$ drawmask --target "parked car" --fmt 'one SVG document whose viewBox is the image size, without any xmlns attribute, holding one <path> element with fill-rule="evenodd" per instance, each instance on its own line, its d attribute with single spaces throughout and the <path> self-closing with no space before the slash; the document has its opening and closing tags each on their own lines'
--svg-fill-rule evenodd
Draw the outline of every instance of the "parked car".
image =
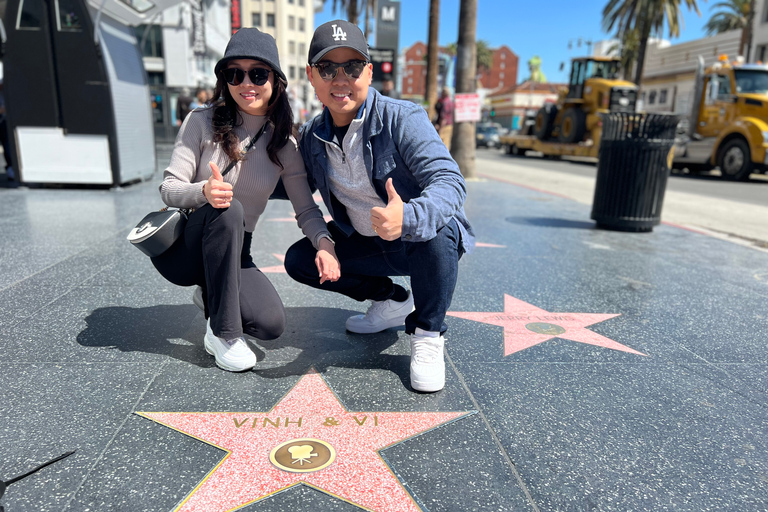
<svg viewBox="0 0 768 512">
<path fill-rule="evenodd" d="M 498 128 L 492 125 L 478 125 L 476 128 L 476 147 L 481 147 L 496 148 L 500 146 L 500 142 Z"/>
</svg>

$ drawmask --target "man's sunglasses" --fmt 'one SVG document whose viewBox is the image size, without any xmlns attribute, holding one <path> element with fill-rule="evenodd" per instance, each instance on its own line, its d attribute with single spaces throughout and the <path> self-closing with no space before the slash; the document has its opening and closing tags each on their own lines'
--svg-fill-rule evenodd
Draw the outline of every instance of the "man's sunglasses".
<svg viewBox="0 0 768 512">
<path fill-rule="evenodd" d="M 239 68 L 227 68 L 223 70 L 223 76 L 227 83 L 234 86 L 240 85 L 245 79 L 246 72 Z M 271 70 L 263 68 L 252 68 L 247 73 L 250 80 L 254 85 L 263 86 L 268 81 L 270 72 Z"/>
<path fill-rule="evenodd" d="M 368 63 L 367 61 L 359 60 L 351 60 L 343 63 L 337 63 L 326 61 L 319 62 L 313 65 L 318 71 L 320 77 L 326 81 L 331 81 L 337 76 L 339 68 L 343 68 L 344 72 L 349 79 L 355 79 L 359 78 Z"/>
</svg>

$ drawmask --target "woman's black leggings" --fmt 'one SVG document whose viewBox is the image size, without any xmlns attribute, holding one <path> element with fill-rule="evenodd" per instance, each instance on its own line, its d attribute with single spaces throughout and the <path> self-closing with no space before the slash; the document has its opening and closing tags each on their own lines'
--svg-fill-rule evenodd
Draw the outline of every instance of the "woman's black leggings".
<svg viewBox="0 0 768 512">
<path fill-rule="evenodd" d="M 247 334 L 262 340 L 276 339 L 285 329 L 286 320 L 284 306 L 274 287 L 253 262 L 250 256 L 251 233 L 245 233 L 243 208 L 240 202 L 233 199 L 229 208 L 217 209 L 208 204 L 194 211 L 189 217 L 183 234 L 172 247 L 161 255 L 152 259 L 153 264 L 162 276 L 172 283 L 181 286 L 200 285 L 203 289 L 203 296 L 206 307 L 205 316 L 210 319 L 213 334 L 228 340 Z"/>
</svg>

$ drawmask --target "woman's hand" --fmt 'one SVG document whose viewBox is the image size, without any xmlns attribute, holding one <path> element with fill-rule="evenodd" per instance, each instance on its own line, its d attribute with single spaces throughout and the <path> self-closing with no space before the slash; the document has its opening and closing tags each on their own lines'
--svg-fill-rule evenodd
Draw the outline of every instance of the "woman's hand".
<svg viewBox="0 0 768 512">
<path fill-rule="evenodd" d="M 334 245 L 326 238 L 320 238 L 319 247 L 316 256 L 315 261 L 319 274 L 321 284 L 327 281 L 336 282 L 341 276 L 340 263 L 335 253 Z"/>
<path fill-rule="evenodd" d="M 233 195 L 233 187 L 231 183 L 224 182 L 223 177 L 217 165 L 213 162 L 208 162 L 212 172 L 212 175 L 204 186 L 204 194 L 208 202 L 215 208 L 229 208 Z"/>
</svg>

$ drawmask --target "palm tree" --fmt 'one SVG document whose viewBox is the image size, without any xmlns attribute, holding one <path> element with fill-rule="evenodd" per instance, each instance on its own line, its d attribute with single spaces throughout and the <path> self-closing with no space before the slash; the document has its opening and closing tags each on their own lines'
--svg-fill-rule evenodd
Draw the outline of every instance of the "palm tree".
<svg viewBox="0 0 768 512">
<path fill-rule="evenodd" d="M 615 28 L 621 39 L 625 32 L 634 29 L 638 31 L 640 44 L 638 49 L 637 64 L 635 75 L 635 83 L 640 84 L 644 66 L 644 62 L 648 39 L 652 33 L 662 34 L 665 22 L 669 26 L 669 37 L 678 37 L 683 23 L 681 12 L 681 3 L 684 2 L 687 7 L 700 15 L 696 0 L 609 0 L 603 11 L 603 27 L 606 32 L 612 32 Z"/>
<path fill-rule="evenodd" d="M 705 26 L 708 35 L 718 34 L 727 31 L 740 29 L 742 33 L 739 49 L 739 54 L 744 55 L 745 47 L 750 43 L 754 14 L 754 0 L 729 0 L 727 1 L 718 3 L 712 6 L 710 10 L 721 9 L 712 15 Z"/>
<path fill-rule="evenodd" d="M 477 71 L 476 58 L 476 48 L 477 0 L 460 0 L 459 32 L 456 77 L 456 93 L 471 93 L 476 92 L 476 76 Z M 475 178 L 476 174 L 475 157 L 475 124 L 471 122 L 454 122 L 453 133 L 451 143 L 451 152 L 465 178 Z"/>
<path fill-rule="evenodd" d="M 606 50 L 610 56 L 615 52 L 619 53 L 624 80 L 631 80 L 632 69 L 637 60 L 639 47 L 640 42 L 637 29 L 632 29 L 620 34 L 620 41 L 614 44 Z"/>
<path fill-rule="evenodd" d="M 346 11 L 346 19 L 357 26 L 359 20 L 360 6 L 360 2 L 362 1 L 363 5 L 362 9 L 365 13 L 366 19 L 366 38 L 369 34 L 368 19 L 368 11 L 375 11 L 375 0 L 338 0 L 333 0 L 332 10 L 335 14 L 341 11 Z M 323 0 L 323 4 L 327 3 L 328 0 Z"/>
<path fill-rule="evenodd" d="M 435 105 L 437 98 L 438 58 L 439 48 L 438 44 L 439 14 L 440 0 L 430 0 L 429 22 L 428 33 L 426 89 L 425 94 L 425 100 L 427 105 L 427 109 L 430 119 L 434 119 L 436 114 L 435 109 Z"/>
<path fill-rule="evenodd" d="M 493 62 L 493 52 L 490 48 L 487 42 L 483 40 L 477 40 L 476 45 L 476 52 L 477 68 L 479 72 L 482 69 L 488 70 L 492 68 Z"/>
</svg>

